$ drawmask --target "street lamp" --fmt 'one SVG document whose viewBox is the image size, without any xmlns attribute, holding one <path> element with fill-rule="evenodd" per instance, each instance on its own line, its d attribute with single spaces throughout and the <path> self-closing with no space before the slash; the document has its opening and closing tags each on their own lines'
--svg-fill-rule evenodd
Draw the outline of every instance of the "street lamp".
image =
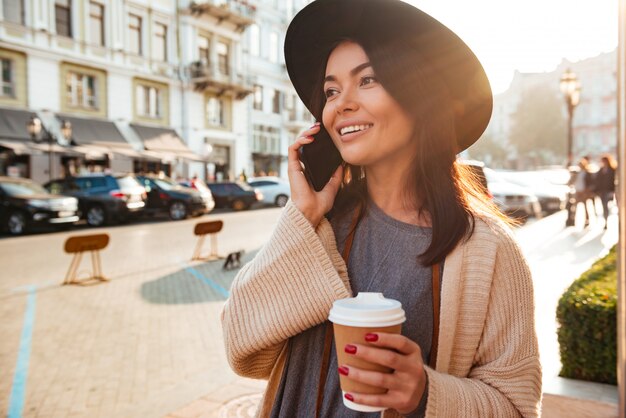
<svg viewBox="0 0 626 418">
<path fill-rule="evenodd" d="M 27 130 L 32 140 L 37 143 L 41 142 L 39 136 L 42 130 L 42 121 L 36 116 L 33 114 L 27 123 Z M 55 135 L 46 130 L 43 131 L 47 134 L 45 139 L 48 143 L 49 147 L 49 167 L 48 171 L 50 182 L 53 178 L 53 144 L 57 142 Z M 65 139 L 70 139 L 72 135 L 72 130 L 71 123 L 64 119 L 61 123 L 61 132 Z"/>
<path fill-rule="evenodd" d="M 567 165 L 568 169 L 572 165 L 573 155 L 573 118 L 574 110 L 579 103 L 581 86 L 576 74 L 569 69 L 567 69 L 560 79 L 560 88 L 562 93 L 563 93 L 568 112 L 568 126 L 567 159 Z"/>
</svg>

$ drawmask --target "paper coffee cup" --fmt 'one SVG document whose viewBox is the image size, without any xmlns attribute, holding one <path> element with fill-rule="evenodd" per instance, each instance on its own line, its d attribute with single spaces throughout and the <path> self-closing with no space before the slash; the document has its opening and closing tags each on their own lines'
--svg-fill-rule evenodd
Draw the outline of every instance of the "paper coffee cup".
<svg viewBox="0 0 626 418">
<path fill-rule="evenodd" d="M 353 366 L 361 369 L 390 373 L 391 369 L 359 359 L 352 355 L 345 353 L 344 349 L 347 344 L 354 344 L 371 345 L 365 341 L 365 334 L 373 332 L 400 333 L 402 324 L 406 318 L 400 302 L 392 299 L 387 299 L 380 293 L 361 292 L 354 298 L 348 298 L 335 301 L 329 315 L 329 319 L 333 324 L 335 344 L 339 366 L 344 365 Z M 370 394 L 381 394 L 386 393 L 387 389 L 373 386 L 354 381 L 343 375 L 339 375 L 344 405 L 353 410 L 364 412 L 375 412 L 385 410 L 386 408 L 361 405 L 347 400 L 343 395 L 347 392 Z"/>
</svg>

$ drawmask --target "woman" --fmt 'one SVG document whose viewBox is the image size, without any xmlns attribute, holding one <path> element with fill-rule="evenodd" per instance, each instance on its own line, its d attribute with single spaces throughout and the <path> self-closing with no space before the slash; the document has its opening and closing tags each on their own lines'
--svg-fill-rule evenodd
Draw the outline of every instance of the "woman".
<svg viewBox="0 0 626 418">
<path fill-rule="evenodd" d="M 607 229 L 607 227 L 609 212 L 608 203 L 613 200 L 615 189 L 615 175 L 617 164 L 610 154 L 604 154 L 601 159 L 601 167 L 595 178 L 595 191 L 600 197 L 602 204 L 604 220 L 605 220 L 604 229 Z"/>
<path fill-rule="evenodd" d="M 270 380 L 257 415 L 264 417 L 358 417 L 377 416 L 349 410 L 343 406 L 337 375 L 389 389 L 383 396 L 347 393 L 345 398 L 360 404 L 387 407 L 383 417 L 412 416 L 445 417 L 538 416 L 541 391 L 541 377 L 534 323 L 532 282 L 527 265 L 497 211 L 466 175 L 454 155 L 474 143 L 486 128 L 492 109 L 491 91 L 481 65 L 466 45 L 443 25 L 417 9 L 398 0 L 316 0 L 303 9 L 291 22 L 285 41 L 286 66 L 299 97 L 330 134 L 346 165 L 338 168 L 322 192 L 315 192 L 307 181 L 297 156 L 300 148 L 312 142 L 321 127 L 316 123 L 290 146 L 288 156 L 291 197 L 269 242 L 238 274 L 222 315 L 227 356 L 233 369 L 241 375 Z M 327 377 L 319 379 L 324 366 L 325 321 L 334 300 L 372 290 L 401 301 L 408 317 L 399 336 L 377 332 L 364 341 L 337 348 L 364 359 L 391 367 L 395 372 L 384 375 L 338 364 L 334 349 L 330 353 Z M 436 275 L 434 266 L 442 267 L 443 276 Z"/>
<path fill-rule="evenodd" d="M 576 205 L 582 203 L 585 213 L 585 220 L 584 227 L 589 227 L 590 217 L 589 210 L 587 204 L 587 200 L 591 200 L 592 206 L 595 212 L 595 205 L 594 192 L 592 188 L 594 181 L 592 173 L 589 170 L 589 159 L 586 157 L 582 157 L 578 163 L 578 170 L 575 174 L 573 181 L 575 192 Z"/>
</svg>

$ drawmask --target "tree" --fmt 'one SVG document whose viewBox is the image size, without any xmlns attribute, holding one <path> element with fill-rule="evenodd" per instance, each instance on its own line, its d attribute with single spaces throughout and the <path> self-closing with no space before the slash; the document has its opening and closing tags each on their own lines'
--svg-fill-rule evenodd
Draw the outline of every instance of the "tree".
<svg viewBox="0 0 626 418">
<path fill-rule="evenodd" d="M 504 165 L 506 161 L 507 155 L 506 149 L 502 145 L 495 141 L 491 135 L 485 134 L 467 150 L 469 157 L 475 159 L 483 161 L 491 166 L 495 167 Z"/>
<path fill-rule="evenodd" d="M 563 111 L 563 103 L 558 94 L 544 83 L 530 88 L 523 93 L 516 111 L 512 116 L 509 142 L 517 149 L 519 157 L 523 158 L 531 156 L 539 163 L 549 163 L 556 157 L 560 160 L 564 160 L 566 155 L 567 123 Z"/>
</svg>

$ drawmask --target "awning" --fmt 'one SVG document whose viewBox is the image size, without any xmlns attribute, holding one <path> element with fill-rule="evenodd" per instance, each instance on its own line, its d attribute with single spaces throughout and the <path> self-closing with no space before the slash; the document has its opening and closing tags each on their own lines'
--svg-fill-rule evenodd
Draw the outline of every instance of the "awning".
<svg viewBox="0 0 626 418">
<path fill-rule="evenodd" d="M 173 162 L 177 159 L 180 158 L 192 161 L 203 162 L 206 160 L 191 151 L 177 134 L 175 130 L 171 129 L 151 127 L 135 124 L 131 124 L 131 126 L 142 140 L 146 149 L 145 153 L 156 157 L 160 157 L 163 162 Z"/>
<path fill-rule="evenodd" d="M 23 141 L 0 140 L 0 147 L 10 148 L 15 154 L 20 155 L 28 155 L 32 153 L 32 149 L 27 142 Z"/>
<path fill-rule="evenodd" d="M 110 146 L 127 148 L 132 149 L 131 145 L 127 142 L 113 122 L 106 120 L 78 118 L 64 115 L 57 115 L 58 120 L 66 120 L 70 122 L 72 127 L 72 140 L 79 145 L 85 145 L 90 144 L 108 147 Z"/>
<path fill-rule="evenodd" d="M 10 148 L 18 155 L 30 155 L 34 153 L 47 153 L 51 150 L 54 154 L 78 156 L 78 155 L 82 155 L 82 152 L 69 147 L 64 147 L 58 144 L 52 144 L 52 146 L 47 143 L 38 143 L 22 141 L 2 140 L 0 142 L 0 147 Z"/>
<path fill-rule="evenodd" d="M 21 140 L 30 142 L 31 138 L 27 128 L 27 124 L 34 112 L 26 110 L 4 108 L 0 108 L 0 138 L 10 140 Z M 40 135 L 40 139 L 47 137 L 45 129 L 42 129 Z"/>
<path fill-rule="evenodd" d="M 70 147 L 65 147 L 58 144 L 52 144 L 52 146 L 45 142 L 43 143 L 35 143 L 29 144 L 29 147 L 46 153 L 51 150 L 53 153 L 67 155 L 73 155 L 77 156 L 83 154 Z"/>
<path fill-rule="evenodd" d="M 156 158 L 143 152 L 133 150 L 133 149 L 122 147 L 108 147 L 88 144 L 86 145 L 79 145 L 72 147 L 72 149 L 85 155 L 86 159 L 103 159 L 111 154 L 132 158 L 159 161 L 161 158 Z"/>
</svg>

